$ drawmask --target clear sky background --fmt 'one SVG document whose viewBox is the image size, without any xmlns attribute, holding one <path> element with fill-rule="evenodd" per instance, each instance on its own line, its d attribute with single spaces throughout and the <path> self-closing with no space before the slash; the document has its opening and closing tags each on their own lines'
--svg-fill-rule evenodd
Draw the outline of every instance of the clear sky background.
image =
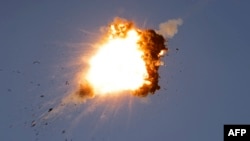
<svg viewBox="0 0 250 141">
<path fill-rule="evenodd" d="M 22 140 L 31 141 L 38 140 L 45 141 L 63 141 L 67 140 L 78 141 L 124 141 L 133 140 L 150 141 L 154 140 L 161 141 L 223 141 L 223 124 L 250 124 L 250 114 L 249 110 L 250 104 L 250 42 L 249 33 L 250 29 L 249 6 L 250 2 L 246 0 L 228 0 L 224 1 L 208 0 L 144 0 L 140 1 L 132 0 L 121 1 L 117 0 L 104 1 L 88 0 L 78 0 L 66 1 L 56 0 L 50 1 L 0 0 L 0 115 L 0 140 L 9 141 L 18 141 Z M 55 106 L 61 98 L 73 88 L 72 83 L 74 74 L 79 70 L 79 56 L 88 54 L 91 49 L 89 45 L 98 40 L 100 27 L 106 25 L 116 16 L 123 17 L 135 21 L 139 27 L 158 29 L 159 24 L 173 18 L 182 18 L 184 23 L 179 28 L 179 32 L 173 39 L 169 40 L 169 54 L 164 59 L 166 65 L 160 69 L 161 78 L 160 83 L 162 89 L 146 99 L 134 97 L 125 98 L 116 102 L 105 101 L 99 105 L 90 100 L 85 104 L 67 108 L 64 112 L 48 120 L 48 125 L 31 127 L 32 121 L 35 120 L 37 124 L 43 124 L 38 119 L 41 114 L 46 113 L 49 108 Z M 82 112 L 90 109 L 94 105 L 92 111 L 81 117 Z M 70 85 L 64 85 L 67 80 Z"/>
</svg>

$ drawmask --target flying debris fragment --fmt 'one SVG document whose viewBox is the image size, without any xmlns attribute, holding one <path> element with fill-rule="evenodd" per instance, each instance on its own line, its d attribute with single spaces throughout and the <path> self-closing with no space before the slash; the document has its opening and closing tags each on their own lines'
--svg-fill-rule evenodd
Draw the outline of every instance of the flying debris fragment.
<svg viewBox="0 0 250 141">
<path fill-rule="evenodd" d="M 62 134 L 66 133 L 66 131 L 64 130 L 62 130 Z"/>
<path fill-rule="evenodd" d="M 36 125 L 36 121 L 34 119 L 31 123 L 31 127 L 37 126 Z"/>
<path fill-rule="evenodd" d="M 33 61 L 33 64 L 40 64 L 40 61 Z"/>
<path fill-rule="evenodd" d="M 47 111 L 50 112 L 54 109 L 52 108 L 51 108 Z"/>
<path fill-rule="evenodd" d="M 8 91 L 9 92 L 13 91 L 9 88 Z"/>
</svg>

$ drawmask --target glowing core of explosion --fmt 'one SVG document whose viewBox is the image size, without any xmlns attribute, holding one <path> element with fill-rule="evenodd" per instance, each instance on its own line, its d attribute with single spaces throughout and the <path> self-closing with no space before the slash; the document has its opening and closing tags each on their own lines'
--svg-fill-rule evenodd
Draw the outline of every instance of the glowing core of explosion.
<svg viewBox="0 0 250 141">
<path fill-rule="evenodd" d="M 140 36 L 136 30 L 132 28 L 133 29 L 127 29 L 126 35 L 122 36 L 112 36 L 117 32 L 114 27 L 111 26 L 112 32 L 115 33 L 110 33 L 109 38 L 105 44 L 101 45 L 99 49 L 95 55 L 91 58 L 89 62 L 90 66 L 88 73 L 87 71 L 86 79 L 94 89 L 94 93 L 103 95 L 104 94 L 130 90 L 135 90 L 144 85 L 145 84 L 149 84 L 151 83 L 145 79 L 149 76 L 148 75 L 145 62 L 142 57 L 144 52 L 139 49 L 138 41 L 140 40 Z"/>
</svg>

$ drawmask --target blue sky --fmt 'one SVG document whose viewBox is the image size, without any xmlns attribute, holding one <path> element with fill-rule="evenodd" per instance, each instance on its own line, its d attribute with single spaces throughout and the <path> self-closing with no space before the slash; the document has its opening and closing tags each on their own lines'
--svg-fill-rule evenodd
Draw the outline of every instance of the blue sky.
<svg viewBox="0 0 250 141">
<path fill-rule="evenodd" d="M 250 96 L 250 68 L 249 55 L 250 47 L 248 31 L 250 31 L 249 6 L 249 1 L 245 0 L 238 1 L 232 0 L 223 1 L 207 0 L 160 0 L 156 2 L 152 0 L 138 1 L 134 0 L 122 1 L 116 0 L 104 1 L 63 1 L 56 0 L 52 1 L 0 1 L 0 92 L 2 96 L 0 100 L 1 121 L 0 132 L 0 140 L 46 140 L 63 141 L 68 140 L 79 141 L 83 140 L 102 141 L 113 141 L 140 140 L 149 141 L 153 140 L 182 141 L 201 141 L 218 141 L 223 139 L 223 124 L 250 124 L 249 102 Z M 58 103 L 59 99 L 69 92 L 75 86 L 72 86 L 73 77 L 80 67 L 77 59 L 81 55 L 87 54 L 90 49 L 90 44 L 98 40 L 100 27 L 105 25 L 117 16 L 126 18 L 136 22 L 138 26 L 157 29 L 159 24 L 173 18 L 182 18 L 184 23 L 179 28 L 179 32 L 173 39 L 169 40 L 169 54 L 164 59 L 166 65 L 160 69 L 160 84 L 164 89 L 159 90 L 156 94 L 144 99 L 129 96 L 118 102 L 105 101 L 96 106 L 93 99 L 84 104 L 74 107 L 65 108 L 65 112 L 48 120 L 48 126 L 30 127 L 32 121 L 37 120 L 39 116 Z M 76 118 L 95 104 L 93 111 L 82 117 L 76 123 Z M 107 110 L 113 103 L 115 108 Z M 65 85 L 65 81 L 69 81 L 70 85 Z"/>
</svg>

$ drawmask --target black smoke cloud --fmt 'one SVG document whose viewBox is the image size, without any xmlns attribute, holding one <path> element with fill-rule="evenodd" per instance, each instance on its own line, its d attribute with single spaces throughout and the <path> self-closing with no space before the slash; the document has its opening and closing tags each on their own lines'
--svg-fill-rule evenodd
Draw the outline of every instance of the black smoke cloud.
<svg viewBox="0 0 250 141">
<path fill-rule="evenodd" d="M 147 96 L 149 93 L 154 94 L 156 90 L 159 90 L 160 88 L 159 83 L 158 85 L 160 75 L 159 74 L 158 70 L 159 70 L 161 59 L 161 57 L 163 56 L 159 55 L 162 51 L 167 52 L 168 49 L 166 43 L 167 40 L 161 35 L 156 33 L 154 30 L 150 29 L 145 29 L 147 30 L 142 30 L 140 31 L 141 37 L 141 39 L 138 44 L 140 45 L 141 51 L 142 49 L 144 53 L 143 58 L 146 63 L 146 68 L 148 73 L 148 77 L 145 79 L 151 83 L 152 84 L 145 84 L 133 93 L 138 96 Z"/>
</svg>

